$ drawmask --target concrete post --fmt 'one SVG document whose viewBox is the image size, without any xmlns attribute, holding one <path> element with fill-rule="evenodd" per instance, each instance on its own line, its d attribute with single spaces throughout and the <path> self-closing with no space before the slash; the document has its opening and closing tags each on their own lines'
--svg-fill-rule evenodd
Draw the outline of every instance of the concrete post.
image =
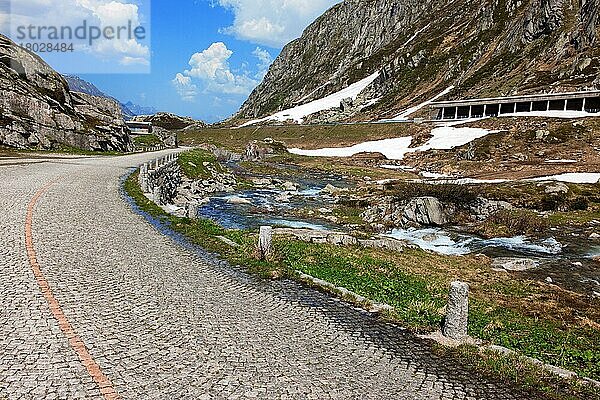
<svg viewBox="0 0 600 400">
<path fill-rule="evenodd" d="M 565 99 L 564 104 L 564 111 L 567 111 L 567 105 L 568 101 L 569 100 Z"/>
<path fill-rule="evenodd" d="M 530 102 L 530 104 L 529 111 L 532 112 L 533 110 L 533 102 Z"/>
<path fill-rule="evenodd" d="M 585 112 L 586 108 L 586 99 L 584 96 L 583 101 L 582 111 Z"/>
<path fill-rule="evenodd" d="M 472 107 L 474 106 L 470 105 L 469 108 L 469 117 L 468 117 L 469 119 L 472 118 Z"/>
<path fill-rule="evenodd" d="M 546 103 L 546 111 L 549 111 L 550 109 L 550 101 L 549 99 Z"/>
<path fill-rule="evenodd" d="M 443 329 L 443 335 L 453 340 L 462 341 L 467 337 L 468 317 L 468 298 L 469 288 L 468 284 L 458 281 L 456 281 L 451 283 L 446 314 L 446 317 Z"/>
<path fill-rule="evenodd" d="M 517 111 L 517 104 L 515 101 L 513 113 L 515 113 L 516 115 Z"/>
<path fill-rule="evenodd" d="M 458 107 L 455 107 L 455 118 L 453 119 L 457 120 L 458 118 Z"/>
<path fill-rule="evenodd" d="M 271 226 L 261 226 L 259 234 L 259 255 L 262 260 L 266 260 L 270 256 L 272 252 L 272 238 L 273 230 Z"/>
<path fill-rule="evenodd" d="M 484 109 L 483 116 L 486 117 L 487 115 L 486 116 L 487 112 L 487 104 L 484 105 Z"/>
</svg>

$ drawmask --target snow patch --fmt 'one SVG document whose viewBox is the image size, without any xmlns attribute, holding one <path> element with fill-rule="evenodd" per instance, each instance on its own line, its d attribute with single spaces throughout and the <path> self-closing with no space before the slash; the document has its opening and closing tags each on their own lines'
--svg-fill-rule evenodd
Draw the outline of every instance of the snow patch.
<svg viewBox="0 0 600 400">
<path fill-rule="evenodd" d="M 571 163 L 577 163 L 577 160 L 562 159 L 558 159 L 556 160 L 546 160 L 545 163 L 555 164 L 559 164 L 566 163 L 564 164 Z"/>
<path fill-rule="evenodd" d="M 457 185 L 478 184 L 498 184 L 503 183 L 510 182 L 510 180 L 504 179 L 491 179 L 487 180 L 483 179 L 465 178 L 460 178 L 456 179 L 441 179 L 433 181 L 415 180 L 415 182 L 433 184 L 452 184 Z"/>
<path fill-rule="evenodd" d="M 412 172 L 416 171 L 416 168 L 408 166 L 402 165 L 383 164 L 379 166 L 381 167 L 381 168 L 393 170 L 401 170 L 405 171 Z"/>
<path fill-rule="evenodd" d="M 314 157 L 350 157 L 357 154 L 365 152 L 378 152 L 383 154 L 389 159 L 402 159 L 406 153 L 416 150 L 408 148 L 412 142 L 412 136 L 405 137 L 365 142 L 353 146 L 340 148 L 326 148 L 314 150 L 288 149 L 289 153 L 300 155 Z"/>
<path fill-rule="evenodd" d="M 418 111 L 427 106 L 441 97 L 447 94 L 455 88 L 455 86 L 450 86 L 442 92 L 437 95 L 429 100 L 416 106 L 409 108 L 399 115 L 389 120 L 384 121 L 406 121 L 410 115 Z"/>
<path fill-rule="evenodd" d="M 284 122 L 289 120 L 293 120 L 300 124 L 303 123 L 304 118 L 317 112 L 334 108 L 339 107 L 343 99 L 351 98 L 355 100 L 361 92 L 380 76 L 380 72 L 376 72 L 370 76 L 349 86 L 342 90 L 320 99 L 295 107 L 285 110 L 264 118 L 249 121 L 239 127 L 244 127 L 267 121 L 277 121 Z"/>
<path fill-rule="evenodd" d="M 406 47 L 409 44 L 421 33 L 427 29 L 432 25 L 430 24 L 426 25 L 426 26 L 419 30 L 405 42 L 402 46 L 402 47 Z"/>
<path fill-rule="evenodd" d="M 385 155 L 388 159 L 397 160 L 402 160 L 407 153 L 419 152 L 436 149 L 440 150 L 449 149 L 462 146 L 496 131 L 492 131 L 478 128 L 466 128 L 440 127 L 432 130 L 433 137 L 426 143 L 420 147 L 411 148 L 412 137 L 404 137 L 365 142 L 353 146 L 340 148 L 326 148 L 314 150 L 306 150 L 294 148 L 287 150 L 293 154 L 314 157 L 350 157 L 357 154 L 365 152 L 377 152 Z"/>
<path fill-rule="evenodd" d="M 527 180 L 534 181 L 556 181 L 568 183 L 591 184 L 600 183 L 600 173 L 565 173 L 563 174 L 529 179 Z"/>
<path fill-rule="evenodd" d="M 436 173 L 425 171 L 424 171 L 419 174 L 422 176 L 422 177 L 430 179 L 439 179 L 450 178 L 448 175 L 444 174 Z"/>
</svg>

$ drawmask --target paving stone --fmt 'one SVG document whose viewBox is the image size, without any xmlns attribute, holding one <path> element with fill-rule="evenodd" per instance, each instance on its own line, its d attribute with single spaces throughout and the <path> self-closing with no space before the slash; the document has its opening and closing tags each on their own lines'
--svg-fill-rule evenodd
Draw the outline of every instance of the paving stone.
<svg viewBox="0 0 600 400">
<path fill-rule="evenodd" d="M 406 331 L 326 295 L 290 281 L 267 282 L 256 279 L 238 268 L 230 267 L 198 249 L 166 236 L 133 210 L 120 193 L 120 178 L 133 167 L 151 159 L 145 154 L 119 157 L 73 158 L 0 165 L 0 208 L 0 267 L 3 273 L 0 282 L 0 398 L 17 399 L 101 399 L 102 395 L 54 319 L 30 268 L 25 247 L 24 223 L 28 204 L 38 189 L 55 179 L 60 178 L 37 202 L 33 219 L 33 242 L 42 271 L 65 316 L 122 399 L 225 399 L 229 398 L 314 399 L 532 399 L 530 395 L 510 386 L 472 375 L 454 362 L 433 356 L 426 345 Z"/>
</svg>

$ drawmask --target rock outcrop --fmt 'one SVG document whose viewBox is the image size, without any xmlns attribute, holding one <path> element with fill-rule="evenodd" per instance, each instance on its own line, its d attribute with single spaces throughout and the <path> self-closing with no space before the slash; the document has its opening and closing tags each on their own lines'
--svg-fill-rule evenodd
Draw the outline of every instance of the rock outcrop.
<svg viewBox="0 0 600 400">
<path fill-rule="evenodd" d="M 425 2 L 416 0 L 347 0 L 334 6 L 307 28 L 302 36 L 285 47 L 268 72 L 264 80 L 253 92 L 237 114 L 237 119 L 258 118 L 332 94 L 378 71 L 381 75 L 353 101 L 342 101 L 339 108 L 321 112 L 305 121 L 322 123 L 331 120 L 373 119 L 393 117 L 410 107 L 432 98 L 452 85 L 456 88 L 448 94 L 447 99 L 600 88 L 599 6 L 597 0 L 446 0 Z"/>
<path fill-rule="evenodd" d="M 431 197 L 421 197 L 410 200 L 404 208 L 402 219 L 403 225 L 415 224 L 429 226 L 441 226 L 447 224 L 449 220 L 448 215 L 443 204 L 436 198 Z"/>
<path fill-rule="evenodd" d="M 12 147 L 46 149 L 67 146 L 96 151 L 125 151 L 131 148 L 129 132 L 124 123 L 118 104 L 106 99 L 71 92 L 64 78 L 36 55 L 23 49 L 4 36 L 0 35 L 0 114 L 0 143 Z"/>
<path fill-rule="evenodd" d="M 151 115 L 141 115 L 135 117 L 131 120 L 141 122 L 151 122 L 153 126 L 162 128 L 170 131 L 177 130 L 189 130 L 206 128 L 207 124 L 202 121 L 195 120 L 189 117 L 183 117 L 170 113 L 161 112 Z"/>
</svg>

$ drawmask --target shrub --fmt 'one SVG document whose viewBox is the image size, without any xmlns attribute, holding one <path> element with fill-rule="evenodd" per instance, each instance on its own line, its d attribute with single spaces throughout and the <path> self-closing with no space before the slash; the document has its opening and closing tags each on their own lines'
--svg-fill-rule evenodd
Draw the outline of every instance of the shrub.
<svg viewBox="0 0 600 400">
<path fill-rule="evenodd" d="M 396 201 L 406 201 L 418 197 L 434 197 L 442 202 L 454 204 L 459 208 L 466 208 L 477 199 L 477 194 L 469 186 L 453 184 L 437 184 L 407 183 L 403 182 L 395 184 L 391 188 L 394 193 Z"/>
<path fill-rule="evenodd" d="M 477 231 L 485 237 L 504 236 L 531 235 L 535 236 L 547 231 L 548 227 L 548 222 L 544 219 L 534 212 L 521 210 L 501 210 L 488 218 L 483 224 L 478 227 Z"/>
</svg>

